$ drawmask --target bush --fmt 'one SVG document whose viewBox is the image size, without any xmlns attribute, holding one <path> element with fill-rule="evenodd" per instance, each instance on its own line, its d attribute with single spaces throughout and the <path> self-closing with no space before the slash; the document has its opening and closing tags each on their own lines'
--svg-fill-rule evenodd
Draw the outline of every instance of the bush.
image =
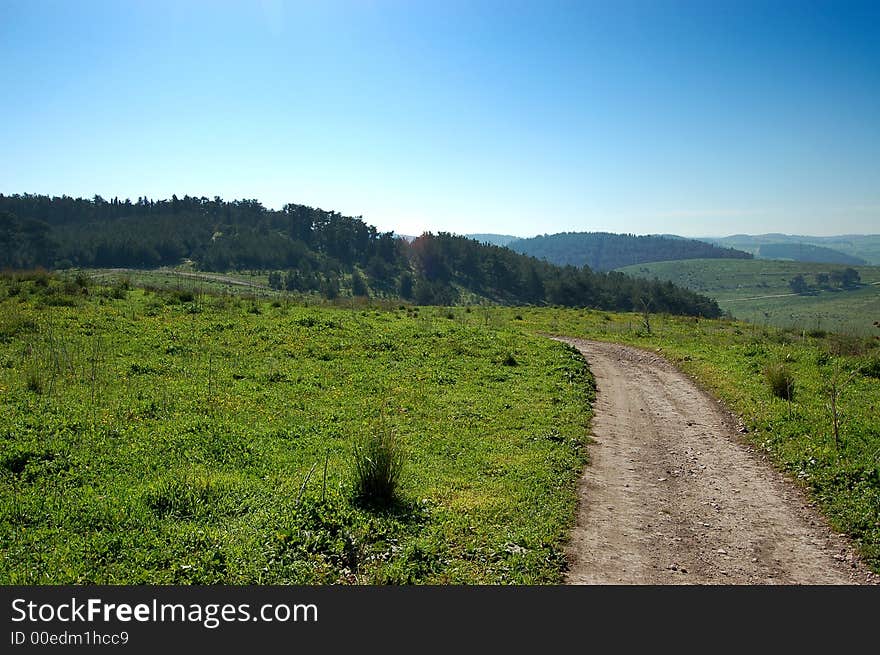
<svg viewBox="0 0 880 655">
<path fill-rule="evenodd" d="M 764 372 L 766 378 L 772 395 L 781 399 L 789 401 L 793 400 L 795 383 L 793 375 L 789 369 L 783 364 L 774 364 L 767 367 Z"/>
<path fill-rule="evenodd" d="M 73 283 L 81 289 L 85 289 L 91 286 L 92 281 L 90 277 L 83 271 L 79 271 L 75 276 Z"/>
<path fill-rule="evenodd" d="M 369 292 L 366 283 L 361 275 L 355 270 L 352 275 L 352 295 L 360 297 L 369 297 Z"/>
<path fill-rule="evenodd" d="M 880 379 L 880 358 L 876 357 L 870 360 L 869 360 L 860 366 L 859 371 L 863 376 L 878 379 Z"/>
<path fill-rule="evenodd" d="M 404 463 L 404 454 L 401 446 L 393 431 L 383 429 L 376 433 L 371 433 L 355 444 L 354 452 L 355 468 L 354 490 L 356 499 L 367 505 L 388 506 L 396 500 L 398 487 Z"/>
<path fill-rule="evenodd" d="M 7 342 L 20 335 L 27 335 L 37 332 L 39 328 L 36 321 L 14 310 L 10 311 L 9 310 L 0 316 L 0 343 Z"/>
<path fill-rule="evenodd" d="M 864 355 L 870 347 L 870 341 L 857 336 L 835 333 L 829 335 L 827 345 L 830 353 L 837 356 L 851 356 L 856 357 Z"/>
<path fill-rule="evenodd" d="M 50 280 L 52 276 L 43 268 L 39 267 L 36 270 L 29 274 L 29 279 L 33 280 L 35 286 L 39 287 L 48 288 Z"/>
</svg>

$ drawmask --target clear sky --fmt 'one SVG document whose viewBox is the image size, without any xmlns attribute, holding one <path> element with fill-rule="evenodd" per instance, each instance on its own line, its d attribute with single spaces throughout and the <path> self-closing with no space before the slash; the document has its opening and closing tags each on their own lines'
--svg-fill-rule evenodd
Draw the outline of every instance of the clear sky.
<svg viewBox="0 0 880 655">
<path fill-rule="evenodd" d="M 527 236 L 566 230 L 697 235 L 778 232 L 805 234 L 880 233 L 880 2 L 750 2 L 746 0 L 557 2 L 476 1 L 220 2 L 0 0 L 0 192 L 164 198 L 173 194 L 258 199 L 271 208 L 294 202 L 361 216 L 381 229 L 416 235 L 422 231 L 491 232 Z"/>
</svg>

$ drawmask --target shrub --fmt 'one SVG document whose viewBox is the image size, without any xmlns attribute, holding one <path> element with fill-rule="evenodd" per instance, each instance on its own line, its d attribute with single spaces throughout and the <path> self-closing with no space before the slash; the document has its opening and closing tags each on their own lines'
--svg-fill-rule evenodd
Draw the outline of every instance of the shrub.
<svg viewBox="0 0 880 655">
<path fill-rule="evenodd" d="M 369 293 L 366 283 L 361 275 L 355 270 L 352 275 L 352 293 L 354 296 L 367 297 Z"/>
<path fill-rule="evenodd" d="M 878 379 L 880 379 L 880 357 L 876 357 L 869 360 L 860 366 L 859 371 L 863 376 Z"/>
<path fill-rule="evenodd" d="M 29 273 L 27 279 L 33 279 L 35 286 L 48 288 L 51 276 L 46 270 L 40 267 L 31 273 Z"/>
<path fill-rule="evenodd" d="M 829 335 L 827 345 L 831 354 L 838 356 L 862 356 L 868 349 L 868 341 L 858 336 L 835 333 Z"/>
<path fill-rule="evenodd" d="M 789 369 L 783 364 L 774 364 L 768 366 L 764 372 L 766 378 L 772 395 L 781 399 L 789 401 L 793 400 L 795 383 L 793 375 Z"/>
<path fill-rule="evenodd" d="M 130 284 L 125 280 L 114 283 L 108 290 L 108 296 L 113 299 L 127 299 Z"/>
<path fill-rule="evenodd" d="M 354 489 L 356 499 L 365 504 L 384 506 L 390 505 L 396 499 L 398 487 L 404 463 L 404 452 L 393 430 L 381 429 L 362 438 L 354 447 L 355 470 Z"/>
<path fill-rule="evenodd" d="M 34 333 L 38 331 L 38 325 L 34 320 L 14 310 L 8 310 L 2 315 L 0 315 L 0 343 L 7 342 L 20 335 L 26 335 Z"/>
</svg>

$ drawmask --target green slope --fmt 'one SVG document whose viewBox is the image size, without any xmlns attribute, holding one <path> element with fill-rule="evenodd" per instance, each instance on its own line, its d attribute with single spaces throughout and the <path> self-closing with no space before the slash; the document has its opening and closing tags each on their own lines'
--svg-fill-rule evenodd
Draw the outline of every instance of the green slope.
<svg viewBox="0 0 880 655">
<path fill-rule="evenodd" d="M 761 235 L 736 235 L 719 238 L 701 238 L 703 241 L 750 252 L 758 256 L 765 256 L 760 251 L 762 247 L 772 244 L 810 245 L 829 249 L 865 260 L 869 265 L 880 265 L 880 235 L 845 235 L 822 237 L 803 235 L 765 234 Z"/>
<path fill-rule="evenodd" d="M 822 329 L 865 334 L 875 334 L 879 331 L 872 324 L 880 318 L 880 266 L 854 266 L 860 275 L 863 285 L 852 290 L 820 290 L 810 295 L 793 295 L 788 283 L 795 275 L 802 274 L 809 283 L 814 283 L 815 275 L 841 269 L 840 265 L 785 261 L 761 260 L 723 260 L 703 259 L 642 264 L 621 268 L 622 272 L 650 279 L 656 278 L 689 288 L 716 299 L 722 308 L 739 318 L 782 326 L 809 329 Z"/>
</svg>

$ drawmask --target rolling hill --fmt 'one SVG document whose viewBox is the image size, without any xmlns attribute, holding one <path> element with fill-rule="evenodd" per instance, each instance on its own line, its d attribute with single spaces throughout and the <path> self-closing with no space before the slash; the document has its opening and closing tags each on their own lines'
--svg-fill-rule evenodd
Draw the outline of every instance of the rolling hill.
<svg viewBox="0 0 880 655">
<path fill-rule="evenodd" d="M 763 259 L 790 260 L 804 262 L 828 263 L 850 265 L 865 265 L 869 262 L 861 258 L 853 256 L 830 248 L 802 243 L 768 243 L 758 247 L 755 253 L 756 257 Z"/>
<path fill-rule="evenodd" d="M 382 233 L 359 218 L 292 203 L 277 211 L 268 209 L 254 199 L 228 201 L 187 196 L 168 199 L 106 200 L 97 195 L 91 199 L 26 195 L 0 196 L 0 269 L 65 268 L 140 268 L 174 267 L 186 263 L 202 271 L 269 271 L 269 285 L 275 289 L 322 296 L 331 300 L 341 296 L 400 298 L 422 305 L 449 305 L 459 303 L 545 304 L 630 310 L 647 298 L 667 312 L 711 316 L 721 314 L 715 302 L 669 283 L 658 283 L 624 275 L 561 267 L 510 250 L 445 233 L 426 233 L 411 241 L 396 238 L 392 232 Z"/>
<path fill-rule="evenodd" d="M 821 255 L 828 262 L 859 264 L 880 265 L 880 235 L 844 235 L 823 237 L 803 235 L 774 234 L 750 235 L 741 234 L 724 237 L 701 237 L 701 240 L 725 247 L 731 247 L 749 252 L 760 258 L 773 258 L 796 259 L 802 261 L 818 261 L 814 256 Z M 785 251 L 788 254 L 780 254 L 779 247 L 782 243 L 798 249 Z M 838 258 L 841 254 L 863 261 L 844 261 Z M 829 250 L 834 252 L 815 251 L 810 246 Z M 773 247 L 767 250 L 768 245 Z"/>
<path fill-rule="evenodd" d="M 569 232 L 517 240 L 507 246 L 518 252 L 560 265 L 588 266 L 596 271 L 607 271 L 630 265 L 646 262 L 703 258 L 716 258 L 751 259 L 752 255 L 742 251 L 690 239 L 597 232 Z"/>
</svg>

